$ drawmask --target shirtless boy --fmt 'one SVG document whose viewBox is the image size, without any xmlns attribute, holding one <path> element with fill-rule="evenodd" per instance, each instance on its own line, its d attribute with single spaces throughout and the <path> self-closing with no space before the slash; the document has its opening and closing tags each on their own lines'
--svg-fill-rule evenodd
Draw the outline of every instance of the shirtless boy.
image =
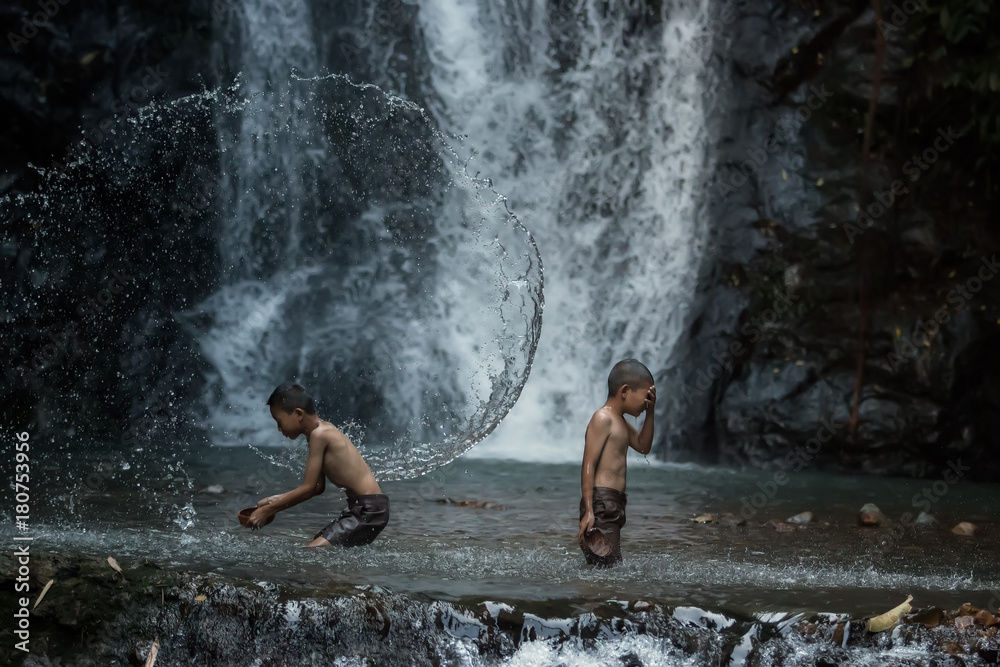
<svg viewBox="0 0 1000 667">
<path fill-rule="evenodd" d="M 304 434 L 308 437 L 308 455 L 303 484 L 287 493 L 267 497 L 257 502 L 257 509 L 249 516 L 248 525 L 254 529 L 260 528 L 276 513 L 323 493 L 327 478 L 336 486 L 344 489 L 347 496 L 347 507 L 340 516 L 317 534 L 306 546 L 313 547 L 331 545 L 355 546 L 371 543 L 387 524 L 389 517 L 389 498 L 384 495 L 365 461 L 347 436 L 332 424 L 319 418 L 312 399 L 300 385 L 286 382 L 276 388 L 266 402 L 280 432 L 292 440 Z"/>
<path fill-rule="evenodd" d="M 578 539 L 588 564 L 599 567 L 609 567 L 621 561 L 620 544 L 620 530 L 625 525 L 626 487 L 626 460 L 629 447 L 644 455 L 650 453 L 653 437 L 656 393 L 653 378 L 648 368 L 633 358 L 617 362 L 611 371 L 608 380 L 609 393 L 606 403 L 594 413 L 587 427 L 581 479 L 582 493 Z M 624 419 L 624 413 L 637 417 L 645 410 L 646 416 L 639 432 Z M 599 531 L 604 540 L 595 535 Z"/>
</svg>

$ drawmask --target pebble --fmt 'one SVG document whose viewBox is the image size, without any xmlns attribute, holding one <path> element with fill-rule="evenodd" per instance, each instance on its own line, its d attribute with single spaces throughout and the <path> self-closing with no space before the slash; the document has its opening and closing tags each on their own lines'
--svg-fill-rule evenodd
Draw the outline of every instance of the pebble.
<svg viewBox="0 0 1000 667">
<path fill-rule="evenodd" d="M 796 527 L 788 523 L 772 519 L 764 524 L 765 527 L 770 527 L 774 529 L 778 532 L 789 532 L 794 531 Z"/>
<path fill-rule="evenodd" d="M 795 515 L 786 519 L 787 523 L 794 524 L 805 524 L 813 522 L 815 519 L 812 511 L 806 511 Z"/>
<path fill-rule="evenodd" d="M 978 526 L 969 522 L 961 522 L 953 528 L 951 532 L 957 535 L 972 536 L 976 534 L 979 530 Z"/>
<path fill-rule="evenodd" d="M 860 509 L 858 517 L 860 525 L 867 526 L 877 526 L 887 522 L 887 518 L 881 510 L 877 506 L 872 503 L 867 503 Z"/>
</svg>

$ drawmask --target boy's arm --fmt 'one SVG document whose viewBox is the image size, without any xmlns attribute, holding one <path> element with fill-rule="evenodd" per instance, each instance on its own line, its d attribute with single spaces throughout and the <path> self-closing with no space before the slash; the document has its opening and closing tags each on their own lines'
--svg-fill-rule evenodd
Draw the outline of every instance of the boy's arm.
<svg viewBox="0 0 1000 667">
<path fill-rule="evenodd" d="M 303 484 L 291 491 L 268 498 L 271 502 L 261 505 L 250 515 L 249 522 L 251 527 L 260 527 L 267 518 L 281 511 L 322 493 L 325 489 L 325 479 L 322 468 L 323 457 L 327 444 L 322 438 L 317 438 L 310 443 Z"/>
<path fill-rule="evenodd" d="M 580 523 L 578 535 L 578 540 L 583 536 L 585 532 L 593 527 L 594 521 L 593 507 L 592 505 L 596 466 L 610 435 L 613 419 L 607 412 L 598 411 L 593 417 L 587 429 L 585 437 L 585 447 L 581 477 L 581 489 L 585 510 L 585 514 Z"/>
<path fill-rule="evenodd" d="M 655 386 L 651 386 L 647 393 L 645 408 L 645 418 L 641 431 L 636 432 L 634 428 L 627 424 L 630 434 L 629 443 L 631 447 L 641 454 L 645 455 L 649 454 L 653 442 L 655 405 L 656 395 Z"/>
</svg>

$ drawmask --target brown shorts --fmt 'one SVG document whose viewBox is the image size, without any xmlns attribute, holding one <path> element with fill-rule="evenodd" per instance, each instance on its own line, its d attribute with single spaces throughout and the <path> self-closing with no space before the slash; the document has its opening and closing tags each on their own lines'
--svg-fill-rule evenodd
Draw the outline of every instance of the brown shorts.
<svg viewBox="0 0 1000 667">
<path fill-rule="evenodd" d="M 339 517 L 314 536 L 322 537 L 334 545 L 357 546 L 371 543 L 387 525 L 389 517 L 389 498 L 383 494 L 371 494 L 348 498 L 348 506 Z"/>
<path fill-rule="evenodd" d="M 621 561 L 620 542 L 620 532 L 626 521 L 625 511 L 627 500 L 627 495 L 620 491 L 606 487 L 594 486 L 592 498 L 593 510 L 595 518 L 594 529 L 599 530 L 610 543 L 612 552 L 606 556 L 600 556 L 589 549 L 584 538 L 580 544 L 588 564 L 598 567 L 609 567 Z M 581 497 L 580 508 L 580 520 L 587 514 L 584 501 Z"/>
</svg>

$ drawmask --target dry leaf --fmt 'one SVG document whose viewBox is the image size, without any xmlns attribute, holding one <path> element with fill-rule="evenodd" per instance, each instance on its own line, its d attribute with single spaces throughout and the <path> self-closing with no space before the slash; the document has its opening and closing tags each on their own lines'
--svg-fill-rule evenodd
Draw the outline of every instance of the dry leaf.
<svg viewBox="0 0 1000 667">
<path fill-rule="evenodd" d="M 154 640 L 154 641 L 151 647 L 146 661 L 144 667 L 154 667 L 158 653 L 159 645 L 158 635 Z"/>
<path fill-rule="evenodd" d="M 107 561 L 112 568 L 123 575 L 122 569 L 114 558 L 109 556 Z"/>
<path fill-rule="evenodd" d="M 195 597 L 195 601 L 202 602 L 206 600 L 208 598 L 204 595 L 199 595 Z"/>
<path fill-rule="evenodd" d="M 49 580 L 37 598 L 35 603 L 32 608 L 36 608 L 43 598 L 54 582 L 54 580 Z"/>
<path fill-rule="evenodd" d="M 102 51 L 98 50 L 94 50 L 84 55 L 80 60 L 80 65 L 86 66 L 93 62 L 100 53 Z"/>
<path fill-rule="evenodd" d="M 902 614 L 909 612 L 911 609 L 910 603 L 914 598 L 910 594 L 905 602 L 887 612 L 875 617 L 868 619 L 866 628 L 870 632 L 875 633 L 890 629 L 898 623 Z"/>
</svg>

